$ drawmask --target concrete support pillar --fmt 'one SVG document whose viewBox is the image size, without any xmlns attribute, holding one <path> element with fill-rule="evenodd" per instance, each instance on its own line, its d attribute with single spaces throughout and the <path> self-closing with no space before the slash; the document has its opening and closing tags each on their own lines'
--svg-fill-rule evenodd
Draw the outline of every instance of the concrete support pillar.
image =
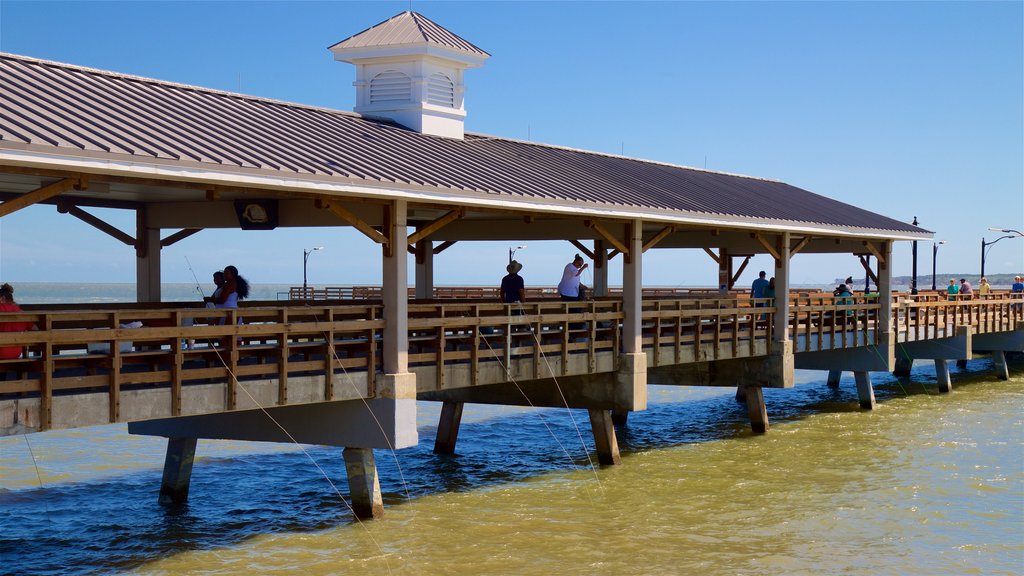
<svg viewBox="0 0 1024 576">
<path fill-rule="evenodd" d="M 438 454 L 454 454 L 463 411 L 464 403 L 460 402 L 444 401 L 442 406 L 433 453 Z"/>
<path fill-rule="evenodd" d="M 187 502 L 191 476 L 197 442 L 197 438 L 169 438 L 168 443 L 159 497 L 159 503 L 164 504 L 178 504 Z"/>
<path fill-rule="evenodd" d="M 786 232 L 781 235 L 781 240 L 778 247 L 780 256 L 775 262 L 775 284 L 776 288 L 775 307 L 776 314 L 775 318 L 773 338 L 774 342 L 784 342 L 789 340 L 788 323 L 789 316 L 790 270 L 790 234 Z M 781 345 L 778 349 L 784 349 Z"/>
<path fill-rule="evenodd" d="M 621 463 L 620 455 L 610 411 L 602 409 L 588 409 L 593 434 L 600 464 L 605 465 L 617 465 Z"/>
<path fill-rule="evenodd" d="M 746 387 L 746 402 L 752 430 L 755 433 L 766 433 L 769 428 L 769 423 L 762 388 L 758 386 Z"/>
<path fill-rule="evenodd" d="M 628 421 L 629 411 L 625 410 L 613 409 L 611 412 L 612 423 L 617 426 L 622 426 L 626 425 Z"/>
<path fill-rule="evenodd" d="M 1009 371 L 1004 351 L 992 351 L 991 353 L 994 366 L 997 377 L 1002 380 L 1009 380 Z"/>
<path fill-rule="evenodd" d="M 434 280 L 433 275 L 433 241 L 429 240 L 422 240 L 416 244 L 415 290 L 415 297 L 418 299 L 429 299 L 433 297 Z"/>
<path fill-rule="evenodd" d="M 642 352 L 641 330 L 642 294 L 642 220 L 633 220 L 627 227 L 627 234 L 626 245 L 629 249 L 629 254 L 625 256 L 623 268 L 623 310 L 624 314 L 623 327 L 622 352 L 629 354 Z"/>
<path fill-rule="evenodd" d="M 390 239 L 390 247 L 384 247 L 383 270 L 383 300 L 384 314 L 386 321 L 383 338 L 383 362 L 385 374 L 403 374 L 408 372 L 408 290 L 407 267 L 407 202 L 403 200 L 394 200 L 390 206 L 390 217 L 386 219 L 385 235 Z"/>
<path fill-rule="evenodd" d="M 965 359 L 960 359 L 956 360 L 956 367 L 959 369 L 966 369 L 967 367 L 967 360 Z"/>
<path fill-rule="evenodd" d="M 896 357 L 895 370 L 894 368 L 893 375 L 897 377 L 909 377 L 913 366 L 913 358 L 903 355 Z"/>
<path fill-rule="evenodd" d="M 594 250 L 593 284 L 594 282 L 593 291 L 595 297 L 603 297 L 608 296 L 608 270 L 607 253 L 602 240 L 594 240 Z"/>
<path fill-rule="evenodd" d="M 735 398 L 736 402 L 745 404 L 747 400 L 746 388 L 743 386 L 738 386 L 736 390 Z"/>
<path fill-rule="evenodd" d="M 876 405 L 872 384 L 870 376 L 870 372 L 864 371 L 855 371 L 854 374 L 861 408 L 869 410 L 873 410 Z"/>
<path fill-rule="evenodd" d="M 935 359 L 936 376 L 939 392 L 944 393 L 948 393 L 952 391 L 952 388 L 947 360 L 941 359 Z"/>
<path fill-rule="evenodd" d="M 161 302 L 161 261 L 160 228 L 148 228 L 145 209 L 141 208 L 136 211 L 137 215 L 136 224 L 136 268 L 137 302 Z"/>
<path fill-rule="evenodd" d="M 827 385 L 831 388 L 839 388 L 842 375 L 842 370 L 829 370 L 828 372 Z"/>
<path fill-rule="evenodd" d="M 342 450 L 348 479 L 352 509 L 356 516 L 361 519 L 380 518 L 383 514 L 383 502 L 373 452 L 371 448 L 355 448 L 347 447 Z"/>
</svg>

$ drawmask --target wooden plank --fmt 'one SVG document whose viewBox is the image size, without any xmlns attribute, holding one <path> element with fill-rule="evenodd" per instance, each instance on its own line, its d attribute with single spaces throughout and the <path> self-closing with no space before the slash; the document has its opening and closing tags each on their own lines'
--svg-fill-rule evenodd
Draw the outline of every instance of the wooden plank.
<svg viewBox="0 0 1024 576">
<path fill-rule="evenodd" d="M 590 249 L 578 241 L 579 240 L 571 239 L 568 241 L 572 244 L 590 260 L 596 260 L 595 255 Z"/>
<path fill-rule="evenodd" d="M 781 260 L 781 256 L 777 248 L 770 243 L 762 234 L 758 233 L 754 233 L 754 237 L 776 261 Z"/>
<path fill-rule="evenodd" d="M 675 231 L 675 226 L 666 226 L 649 240 L 643 243 L 642 248 L 642 252 L 645 252 L 656 245 L 666 237 Z"/>
<path fill-rule="evenodd" d="M 429 236 L 455 220 L 463 218 L 465 214 L 465 208 L 461 208 L 452 210 L 418 230 L 407 238 L 407 244 L 413 245 Z"/>
<path fill-rule="evenodd" d="M 326 310 L 326 319 L 327 327 L 325 331 L 326 346 L 324 352 L 324 397 L 325 401 L 329 401 L 333 400 L 333 392 L 336 350 L 334 346 L 335 337 L 335 333 L 333 329 L 334 319 L 334 309 L 330 308 Z"/>
<path fill-rule="evenodd" d="M 122 367 L 120 342 L 116 339 L 109 342 L 111 359 L 108 375 L 109 397 L 109 423 L 115 423 L 119 421 L 121 374 Z M 115 312 L 110 315 L 110 327 L 114 329 L 119 329 L 120 323 L 120 313 Z"/>
<path fill-rule="evenodd" d="M 110 224 L 70 203 L 62 202 L 58 204 L 58 210 L 63 213 L 67 213 L 103 232 L 129 246 L 137 247 L 137 239 L 124 232 Z"/>
<path fill-rule="evenodd" d="M 202 228 L 185 228 L 160 240 L 160 247 L 166 247 L 172 245 L 179 241 L 191 236 L 203 230 Z"/>
<path fill-rule="evenodd" d="M 586 224 L 597 232 L 619 252 L 617 253 L 622 253 L 628 260 L 629 256 L 629 250 L 625 245 L 598 222 L 594 221 L 586 221 Z"/>
<path fill-rule="evenodd" d="M 810 236 L 805 236 L 795 245 L 791 248 L 790 253 L 791 258 L 800 252 L 810 241 L 812 237 Z"/>
<path fill-rule="evenodd" d="M 316 200 L 315 204 L 317 208 L 326 209 L 341 219 L 347 222 L 373 241 L 386 246 L 389 245 L 389 238 L 359 218 L 358 216 L 336 203 L 326 199 L 322 198 Z"/>
<path fill-rule="evenodd" d="M 75 185 L 80 183 L 79 179 L 65 178 L 12 199 L 0 204 L 0 218 L 19 210 L 46 200 L 72 189 Z"/>
<path fill-rule="evenodd" d="M 713 251 L 707 247 L 702 247 L 703 250 L 714 260 L 716 264 L 721 264 L 721 260 L 719 256 Z"/>
<path fill-rule="evenodd" d="M 278 405 L 283 406 L 288 404 L 288 378 L 290 354 L 289 313 L 288 308 L 282 308 L 279 313 L 278 322 L 280 326 L 280 335 L 278 341 L 279 356 L 278 369 Z"/>
</svg>

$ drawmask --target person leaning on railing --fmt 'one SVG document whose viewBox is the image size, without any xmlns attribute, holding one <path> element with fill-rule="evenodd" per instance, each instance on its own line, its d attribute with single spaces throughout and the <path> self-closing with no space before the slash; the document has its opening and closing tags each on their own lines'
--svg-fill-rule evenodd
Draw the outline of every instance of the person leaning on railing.
<svg viewBox="0 0 1024 576">
<path fill-rule="evenodd" d="M 22 309 L 15 303 L 13 295 L 14 291 L 13 287 L 8 283 L 4 283 L 0 288 L 0 312 L 22 312 Z M 0 332 L 17 332 L 35 330 L 37 329 L 36 325 L 30 322 L 0 322 Z M 5 346 L 0 348 L 0 359 L 18 359 L 22 354 L 24 349 L 20 346 Z"/>
</svg>

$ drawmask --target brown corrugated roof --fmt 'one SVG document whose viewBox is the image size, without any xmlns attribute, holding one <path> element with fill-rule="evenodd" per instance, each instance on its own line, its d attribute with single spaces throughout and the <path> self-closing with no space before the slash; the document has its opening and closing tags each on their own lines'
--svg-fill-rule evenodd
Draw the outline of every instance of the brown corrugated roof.
<svg viewBox="0 0 1024 576">
<path fill-rule="evenodd" d="M 406 11 L 337 43 L 329 48 L 363 48 L 426 43 L 455 49 L 487 57 L 491 56 L 476 46 L 416 12 Z"/>
<path fill-rule="evenodd" d="M 780 182 L 474 134 L 459 140 L 424 135 L 384 122 L 367 119 L 355 114 L 245 96 L 0 53 L 0 148 L 18 148 L 74 155 L 76 151 L 138 161 L 159 158 L 187 166 L 254 169 L 274 176 L 305 175 L 395 187 L 409 184 L 515 202 L 519 199 L 659 210 L 671 216 L 695 215 L 713 220 L 728 217 L 923 234 L 923 229 Z"/>
</svg>

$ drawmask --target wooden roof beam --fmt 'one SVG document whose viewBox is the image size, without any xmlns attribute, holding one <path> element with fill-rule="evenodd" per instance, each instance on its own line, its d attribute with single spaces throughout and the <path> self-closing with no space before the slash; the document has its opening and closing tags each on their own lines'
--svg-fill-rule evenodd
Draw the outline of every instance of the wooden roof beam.
<svg viewBox="0 0 1024 576">
<path fill-rule="evenodd" d="M 568 241 L 575 246 L 579 250 L 585 254 L 590 260 L 595 260 L 595 253 L 593 252 L 584 245 L 577 240 L 573 239 Z"/>
<path fill-rule="evenodd" d="M 593 229 L 600 235 L 620 253 L 622 253 L 628 260 L 629 254 L 629 249 L 618 239 L 599 223 L 594 221 L 586 220 L 584 225 Z"/>
<path fill-rule="evenodd" d="M 712 250 L 706 247 L 703 247 L 703 249 L 716 263 L 720 265 L 721 264 L 721 260 L 719 255 L 714 253 Z"/>
<path fill-rule="evenodd" d="M 87 188 L 88 182 L 86 176 L 80 176 L 76 178 L 66 178 L 42 187 L 0 204 L 0 218 L 21 209 L 49 199 L 59 195 L 73 188 L 81 190 Z"/>
<path fill-rule="evenodd" d="M 730 285 L 734 285 L 738 279 L 745 269 L 749 262 L 752 257 L 751 255 L 747 255 L 737 271 L 734 275 L 730 280 Z"/>
<path fill-rule="evenodd" d="M 763 246 L 768 253 L 774 257 L 777 261 L 781 260 L 781 256 L 778 249 L 761 234 L 759 233 L 754 233 L 753 235 L 756 240 Z"/>
<path fill-rule="evenodd" d="M 383 245 L 387 248 L 390 244 L 390 240 L 380 232 L 340 205 L 323 198 L 318 198 L 315 202 L 316 207 L 322 209 L 327 209 L 341 219 L 347 222 L 375 242 Z"/>
<path fill-rule="evenodd" d="M 137 239 L 110 224 L 93 215 L 62 199 L 58 204 L 57 208 L 59 212 L 69 214 L 92 226 L 131 247 L 137 247 Z"/>
<path fill-rule="evenodd" d="M 876 248 L 872 242 L 868 241 L 863 241 L 863 245 L 874 255 L 882 266 L 884 266 L 887 264 L 885 260 L 880 251 Z"/>
<path fill-rule="evenodd" d="M 642 245 L 642 252 L 645 252 L 654 246 L 670 234 L 675 232 L 676 227 L 670 225 L 665 227 L 649 240 Z"/>
<path fill-rule="evenodd" d="M 437 246 L 433 248 L 433 254 L 438 254 L 442 252 L 456 243 L 458 241 L 444 241 Z"/>
<path fill-rule="evenodd" d="M 203 230 L 202 228 L 185 228 L 160 240 L 160 247 L 166 247 L 172 245 L 177 242 L 197 233 Z"/>
<path fill-rule="evenodd" d="M 408 237 L 408 244 L 415 244 L 421 240 L 426 238 L 438 230 L 452 222 L 465 216 L 465 208 L 459 208 L 452 210 L 423 227 Z"/>
<path fill-rule="evenodd" d="M 806 236 L 790 249 L 790 257 L 794 256 L 802 250 L 811 240 L 811 236 Z"/>
<path fill-rule="evenodd" d="M 862 266 L 865 270 L 868 276 L 877 286 L 878 284 L 878 279 L 876 275 L 871 268 L 870 264 L 869 264 L 865 255 L 858 255 L 858 259 L 859 259 Z"/>
</svg>

